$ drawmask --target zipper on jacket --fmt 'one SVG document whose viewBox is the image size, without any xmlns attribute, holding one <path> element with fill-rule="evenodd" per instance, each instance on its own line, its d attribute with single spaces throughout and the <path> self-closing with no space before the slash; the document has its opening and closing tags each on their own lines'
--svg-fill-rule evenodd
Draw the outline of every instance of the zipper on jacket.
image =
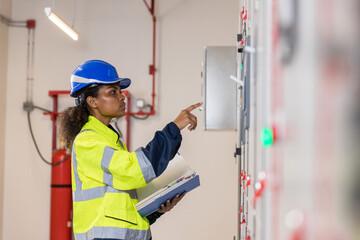
<svg viewBox="0 0 360 240">
<path fill-rule="evenodd" d="M 139 224 L 135 223 L 122 219 L 110 216 L 105 215 L 105 217 L 111 218 L 117 220 L 122 221 L 133 225 L 137 225 Z"/>
</svg>

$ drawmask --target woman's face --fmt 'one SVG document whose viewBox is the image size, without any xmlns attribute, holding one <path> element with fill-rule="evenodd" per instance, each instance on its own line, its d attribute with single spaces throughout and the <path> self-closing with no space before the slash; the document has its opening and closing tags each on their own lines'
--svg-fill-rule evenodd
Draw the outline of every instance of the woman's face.
<svg viewBox="0 0 360 240">
<path fill-rule="evenodd" d="M 98 96 L 90 99 L 88 103 L 91 109 L 92 115 L 97 118 L 104 123 L 109 123 L 112 118 L 117 118 L 121 117 L 125 115 L 126 106 L 125 101 L 125 96 L 121 93 L 121 89 L 118 83 L 106 85 L 100 85 L 98 92 Z"/>
</svg>

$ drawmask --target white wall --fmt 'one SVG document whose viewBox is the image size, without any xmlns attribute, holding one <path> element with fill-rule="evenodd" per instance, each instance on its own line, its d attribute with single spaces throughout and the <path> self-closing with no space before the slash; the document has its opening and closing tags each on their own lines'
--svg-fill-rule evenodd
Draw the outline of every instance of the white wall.
<svg viewBox="0 0 360 240">
<path fill-rule="evenodd" d="M 152 60 L 152 24 L 150 16 L 141 0 L 77 0 L 75 28 L 80 34 L 80 41 L 74 42 L 47 20 L 44 13 L 44 6 L 51 6 L 52 0 L 12 0 L 12 17 L 17 20 L 36 19 L 37 23 L 35 37 L 35 57 L 34 104 L 51 109 L 52 102 L 48 95 L 48 90 L 65 90 L 69 88 L 69 77 L 73 70 L 83 61 L 96 58 L 108 61 L 116 66 L 120 75 L 131 77 L 133 81 L 130 90 L 133 96 L 145 98 L 150 103 L 151 77 L 148 73 L 148 66 Z M 238 0 L 158 0 L 156 8 L 158 23 L 156 94 L 156 115 L 145 121 L 132 120 L 132 134 L 131 149 L 145 145 L 152 137 L 155 130 L 160 129 L 168 122 L 173 120 L 181 110 L 191 104 L 201 100 L 201 81 L 200 77 L 203 45 L 232 45 L 236 44 Z M 25 98 L 26 54 L 27 34 L 26 29 L 10 28 L 6 109 L 4 210 L 2 239 L 49 239 L 50 168 L 42 162 L 37 154 L 30 136 L 25 112 L 21 109 Z M 227 131 L 205 132 L 201 129 L 202 115 L 196 110 L 200 127 L 194 132 L 183 131 L 183 142 L 180 151 L 189 164 L 201 175 L 201 187 L 189 194 L 172 211 L 161 218 L 151 227 L 155 240 L 231 239 L 236 235 L 236 167 L 233 155 L 235 143 L 235 132 Z M 40 148 L 45 156 L 50 160 L 51 152 L 51 119 L 36 109 L 32 114 L 33 128 Z M 55 11 L 66 21 L 72 23 L 73 0 L 55 1 Z M 63 96 L 60 100 L 62 108 L 71 105 L 73 100 Z M 120 127 L 124 129 L 123 119 Z"/>
<path fill-rule="evenodd" d="M 9 28 L 4 24 L 0 22 L 0 109 L 2 113 L 0 115 L 0 232 L 2 232 L 2 221 L 3 209 L 4 183 L 4 173 L 5 151 L 5 119 L 6 97 L 6 85 L 7 69 L 8 47 Z M 5 16 L 10 17 L 11 11 L 11 0 L 0 0 L 0 14 Z"/>
</svg>

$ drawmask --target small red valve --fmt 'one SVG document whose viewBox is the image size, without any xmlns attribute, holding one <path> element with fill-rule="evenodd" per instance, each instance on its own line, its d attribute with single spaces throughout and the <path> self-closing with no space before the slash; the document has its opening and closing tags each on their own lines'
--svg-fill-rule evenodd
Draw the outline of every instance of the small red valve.
<svg viewBox="0 0 360 240">
<path fill-rule="evenodd" d="M 252 204 L 254 207 L 256 200 L 260 197 L 261 197 L 263 191 L 265 187 L 266 181 L 266 173 L 263 171 L 259 173 L 259 183 L 258 181 L 255 185 L 255 193 L 252 199 Z"/>
<path fill-rule="evenodd" d="M 149 75 L 151 75 L 155 74 L 155 70 L 156 70 L 154 66 L 155 65 L 149 65 Z"/>
<path fill-rule="evenodd" d="M 244 171 L 244 172 L 241 179 L 240 180 L 240 187 L 242 187 L 242 182 L 246 180 L 246 171 Z"/>
<path fill-rule="evenodd" d="M 242 180 L 243 182 L 246 178 L 246 171 L 244 171 L 242 170 L 238 180 L 239 180 L 240 184 L 240 188 L 242 185 Z"/>
<path fill-rule="evenodd" d="M 242 26 L 244 24 L 244 20 L 248 19 L 247 18 L 247 10 L 246 10 L 243 18 L 242 19 Z"/>
<path fill-rule="evenodd" d="M 30 19 L 26 21 L 26 28 L 30 29 L 34 29 L 36 25 L 36 20 L 32 19 Z"/>
<path fill-rule="evenodd" d="M 242 178 L 241 181 L 242 181 L 246 180 L 246 172 L 245 170 Z"/>
<path fill-rule="evenodd" d="M 242 38 L 242 40 L 239 45 L 239 48 L 242 48 L 243 44 L 244 46 L 245 38 Z"/>
<path fill-rule="evenodd" d="M 245 240 L 251 240 L 250 231 L 251 230 L 248 230 L 248 234 Z"/>
<path fill-rule="evenodd" d="M 246 223 L 245 218 L 245 214 L 243 214 L 243 218 L 240 224 L 239 225 L 239 229 L 241 229 L 241 225 L 245 223 Z"/>
<path fill-rule="evenodd" d="M 240 217 L 240 215 L 243 211 L 243 206 L 241 206 L 241 208 L 238 214 L 238 217 Z"/>
<path fill-rule="evenodd" d="M 241 170 L 241 173 L 238 179 L 238 180 L 240 183 L 243 176 L 244 172 L 245 171 Z"/>
<path fill-rule="evenodd" d="M 247 178 L 247 181 L 243 188 L 244 192 L 245 193 L 246 193 L 246 189 L 251 183 L 251 175 L 249 174 Z"/>
</svg>

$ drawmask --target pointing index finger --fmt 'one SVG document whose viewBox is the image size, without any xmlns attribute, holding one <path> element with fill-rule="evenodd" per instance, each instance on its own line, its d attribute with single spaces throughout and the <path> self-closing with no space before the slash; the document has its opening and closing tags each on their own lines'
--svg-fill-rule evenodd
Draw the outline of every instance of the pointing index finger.
<svg viewBox="0 0 360 240">
<path fill-rule="evenodd" d="M 200 102 L 195 104 L 194 104 L 185 109 L 185 110 L 190 112 L 195 109 L 202 105 L 203 103 L 204 102 Z"/>
</svg>

